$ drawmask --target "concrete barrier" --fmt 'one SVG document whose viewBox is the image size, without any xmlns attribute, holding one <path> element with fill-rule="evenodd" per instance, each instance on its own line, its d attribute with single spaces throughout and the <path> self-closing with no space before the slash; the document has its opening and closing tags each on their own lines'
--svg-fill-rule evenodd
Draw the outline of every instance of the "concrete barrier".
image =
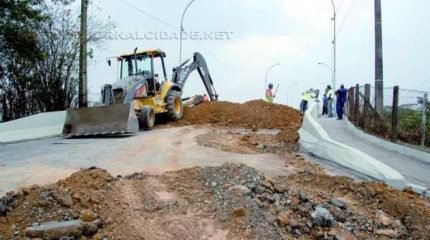
<svg viewBox="0 0 430 240">
<path fill-rule="evenodd" d="M 358 172 L 373 179 L 385 182 L 389 185 L 397 189 L 403 189 L 407 187 L 404 177 L 398 172 L 390 167 L 361 151 L 341 143 L 334 141 L 320 125 L 317 121 L 318 115 L 318 111 L 319 105 L 316 103 L 305 113 L 302 127 L 299 131 L 300 137 L 300 144 L 305 150 L 319 157 L 333 162 L 339 165 Z"/>
<path fill-rule="evenodd" d="M 66 115 L 66 111 L 60 111 L 56 112 L 41 113 L 20 119 L 0 124 L 0 143 L 4 144 L 28 140 L 38 139 L 52 136 L 56 136 L 61 134 Z"/>
</svg>

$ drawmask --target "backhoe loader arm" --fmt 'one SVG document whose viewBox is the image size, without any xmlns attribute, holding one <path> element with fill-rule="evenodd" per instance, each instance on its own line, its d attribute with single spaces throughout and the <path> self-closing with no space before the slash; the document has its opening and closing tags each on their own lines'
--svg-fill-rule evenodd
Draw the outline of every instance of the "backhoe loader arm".
<svg viewBox="0 0 430 240">
<path fill-rule="evenodd" d="M 173 69 L 173 73 L 172 82 L 183 88 L 187 80 L 190 75 L 194 70 L 198 70 L 198 72 L 204 84 L 211 101 L 218 101 L 218 95 L 215 90 L 211 76 L 205 60 L 203 56 L 197 52 L 193 54 L 193 62 L 189 64 L 190 59 L 187 60 L 179 66 Z"/>
</svg>

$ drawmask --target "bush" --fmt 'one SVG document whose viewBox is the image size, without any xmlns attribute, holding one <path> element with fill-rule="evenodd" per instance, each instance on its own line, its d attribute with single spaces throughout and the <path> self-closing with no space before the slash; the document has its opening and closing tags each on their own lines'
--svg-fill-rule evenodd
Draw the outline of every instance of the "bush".
<svg viewBox="0 0 430 240">
<path fill-rule="evenodd" d="M 416 144 L 420 144 L 422 132 L 421 131 L 422 111 L 415 110 L 406 108 L 399 108 L 399 122 L 398 129 L 401 136 L 402 140 L 407 142 Z M 427 118 L 426 127 L 426 131 L 425 133 L 427 137 L 426 142 L 426 146 L 430 146 L 430 141 L 429 137 L 430 129 L 430 115 L 428 110 L 426 113 Z"/>
</svg>

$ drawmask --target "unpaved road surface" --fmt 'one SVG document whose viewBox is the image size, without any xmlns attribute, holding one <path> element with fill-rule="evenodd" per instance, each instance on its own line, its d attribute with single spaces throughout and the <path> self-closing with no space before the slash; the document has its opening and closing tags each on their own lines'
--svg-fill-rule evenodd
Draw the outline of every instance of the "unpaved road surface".
<svg viewBox="0 0 430 240">
<path fill-rule="evenodd" d="M 0 196 L 11 190 L 28 185 L 35 184 L 41 185 L 55 182 L 81 169 L 96 166 L 105 169 L 114 176 L 121 175 L 125 176 L 137 172 L 146 172 L 155 174 L 197 166 L 219 166 L 226 162 L 239 163 L 244 163 L 271 175 L 285 175 L 290 171 L 285 166 L 285 161 L 278 156 L 270 153 L 256 154 L 247 154 L 223 151 L 218 149 L 200 145 L 196 138 L 200 136 L 204 136 L 212 131 L 212 127 L 190 127 L 167 128 L 140 133 L 136 136 L 116 138 L 91 138 L 73 139 L 53 138 L 0 146 Z M 207 141 L 224 141 L 224 145 L 228 145 L 227 139 L 212 138 Z"/>
</svg>

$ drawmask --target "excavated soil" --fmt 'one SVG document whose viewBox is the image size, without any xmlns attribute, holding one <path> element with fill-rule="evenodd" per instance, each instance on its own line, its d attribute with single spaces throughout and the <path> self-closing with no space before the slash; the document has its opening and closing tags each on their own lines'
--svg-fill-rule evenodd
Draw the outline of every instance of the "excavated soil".
<svg viewBox="0 0 430 240">
<path fill-rule="evenodd" d="M 219 167 L 193 168 L 157 175 L 138 173 L 125 177 L 114 178 L 101 169 L 91 169 L 83 170 L 50 186 L 42 187 L 34 186 L 7 195 L 1 202 L 7 202 L 8 211 L 6 216 L 0 218 L 0 239 L 25 239 L 25 228 L 52 221 L 68 221 L 74 219 L 100 219 L 103 224 L 95 235 L 65 234 L 70 237 L 65 239 L 430 239 L 430 201 L 408 192 L 400 192 L 378 183 L 355 183 L 350 179 L 342 177 L 331 177 L 315 172 L 305 171 L 292 176 L 267 178 L 260 172 L 244 165 L 225 164 Z M 332 218 L 323 223 L 312 216 L 320 206 L 328 211 Z"/>
<path fill-rule="evenodd" d="M 96 168 L 84 169 L 54 184 L 46 186 L 31 186 L 9 193 L 0 200 L 0 240 L 11 239 L 27 239 L 28 227 L 37 227 L 53 221 L 63 222 L 80 219 L 85 222 L 99 222 L 95 231 L 62 231 L 63 239 L 209 239 L 217 240 L 230 239 L 430 239 L 430 200 L 409 191 L 400 192 L 380 183 L 354 182 L 351 178 L 326 175 L 323 169 L 307 161 L 292 149 L 297 148 L 298 130 L 303 119 L 298 112 L 285 106 L 267 104 L 261 101 L 252 101 L 244 104 L 235 104 L 224 102 L 202 104 L 186 110 L 184 119 L 173 125 L 214 125 L 213 131 L 197 137 L 196 141 L 201 145 L 244 154 L 272 153 L 283 157 L 287 166 L 296 170 L 288 176 L 269 177 L 258 171 L 245 165 L 225 164 L 218 167 L 198 167 L 155 175 L 139 173 L 124 177 L 120 176 L 114 177 L 104 170 Z M 40 239 L 51 239 L 52 233 L 46 233 Z"/>
<path fill-rule="evenodd" d="M 302 122 L 302 115 L 296 110 L 284 105 L 272 104 L 268 104 L 261 100 L 255 100 L 241 104 L 226 102 L 205 102 L 194 107 L 186 108 L 183 119 L 173 124 L 178 126 L 189 125 L 196 125 L 211 124 L 221 126 L 237 127 L 251 129 L 255 131 L 259 129 L 277 129 L 281 130 L 277 137 L 281 142 L 297 142 L 299 138 L 297 131 L 300 127 Z"/>
</svg>

